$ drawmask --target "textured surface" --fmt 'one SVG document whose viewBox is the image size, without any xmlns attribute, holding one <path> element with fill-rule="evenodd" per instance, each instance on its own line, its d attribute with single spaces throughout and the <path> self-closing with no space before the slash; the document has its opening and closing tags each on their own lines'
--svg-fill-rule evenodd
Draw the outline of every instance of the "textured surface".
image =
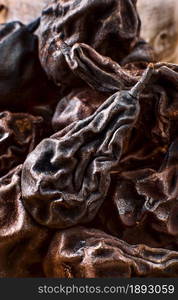
<svg viewBox="0 0 178 300">
<path fill-rule="evenodd" d="M 77 1 L 68 1 L 54 0 L 43 10 L 41 22 L 40 53 L 41 62 L 49 77 L 53 79 L 59 86 L 62 82 L 66 84 L 71 84 L 72 75 L 68 70 L 58 44 L 59 37 L 61 38 L 70 46 L 77 42 L 81 42 L 90 45 L 99 52 L 104 55 L 109 56 L 119 62 L 126 56 L 135 45 L 139 38 L 140 22 L 135 7 L 134 1 L 129 0 L 125 1 L 121 0 L 109 0 L 87 1 L 83 0 Z"/>
<path fill-rule="evenodd" d="M 140 36 L 140 23 L 135 0 L 57 0 L 51 0 L 48 5 L 42 12 L 42 21 L 37 35 L 39 19 L 26 26 L 19 22 L 12 22 L 0 26 L 0 194 L 0 277 L 83 277 L 178 277 L 178 100 L 178 65 L 156 62 L 154 51 Z M 1 11 L 4 15 L 8 12 L 1 6 Z"/>
<path fill-rule="evenodd" d="M 0 172 L 1 176 L 3 175 L 14 167 L 21 163 L 23 163 L 27 155 L 32 151 L 43 136 L 44 131 L 43 129 L 44 123 L 42 117 L 35 117 L 29 114 L 19 113 L 11 113 L 7 111 L 0 113 L 0 132 L 1 136 L 0 143 Z"/>
<path fill-rule="evenodd" d="M 33 152 L 28 157 L 23 167 L 22 184 L 22 193 L 25 206 L 38 222 L 45 225 L 56 228 L 63 228 L 82 223 L 90 222 L 93 219 L 105 198 L 110 184 L 110 173 L 119 166 L 120 161 L 127 151 L 133 127 L 136 125 L 140 110 L 139 103 L 137 98 L 145 85 L 134 90 L 134 95 L 132 95 L 132 90 L 128 92 L 124 91 L 116 93 L 105 101 L 94 114 L 87 118 L 74 124 L 63 136 L 57 134 L 49 139 L 43 140 Z"/>
<path fill-rule="evenodd" d="M 88 229 L 81 227 L 76 227 L 56 234 L 49 248 L 48 253 L 44 262 L 44 266 L 45 274 L 49 277 L 85 278 L 106 277 L 171 277 L 176 277 L 178 270 L 178 252 L 156 248 L 158 249 L 151 248 L 144 245 L 130 245 L 101 231 L 93 229 Z"/>
<path fill-rule="evenodd" d="M 26 26 L 19 22 L 12 22 L 0 25 L 0 50 L 1 54 L 0 61 L 0 109 L 3 109 L 19 111 L 27 110 L 29 112 L 34 105 L 44 104 L 48 100 L 49 102 L 49 93 L 50 95 L 50 101 L 52 102 L 56 89 L 53 83 L 49 82 L 40 64 L 38 56 L 38 38 L 33 32 L 38 26 L 39 21 L 35 21 Z"/>
<path fill-rule="evenodd" d="M 47 245 L 50 235 L 47 229 L 37 226 L 25 211 L 21 201 L 20 182 L 21 166 L 19 166 L 15 169 L 14 169 L 5 176 L 0 179 L 0 277 L 43 277 L 42 260 L 45 254 L 45 248 Z"/>
</svg>

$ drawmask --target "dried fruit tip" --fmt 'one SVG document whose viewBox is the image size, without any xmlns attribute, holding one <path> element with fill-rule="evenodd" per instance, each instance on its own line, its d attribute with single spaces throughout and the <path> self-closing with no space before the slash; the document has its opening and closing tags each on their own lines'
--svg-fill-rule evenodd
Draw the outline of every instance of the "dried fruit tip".
<svg viewBox="0 0 178 300">
<path fill-rule="evenodd" d="M 132 97 L 137 98 L 140 94 L 145 88 L 150 81 L 150 78 L 151 80 L 153 74 L 155 73 L 154 64 L 152 63 L 150 63 L 147 68 L 144 72 L 140 79 L 135 86 L 131 89 L 129 93 Z"/>
<path fill-rule="evenodd" d="M 27 27 L 28 31 L 32 33 L 37 30 L 40 24 L 40 19 L 41 19 L 39 16 L 38 18 L 34 20 L 30 23 L 27 25 Z"/>
</svg>

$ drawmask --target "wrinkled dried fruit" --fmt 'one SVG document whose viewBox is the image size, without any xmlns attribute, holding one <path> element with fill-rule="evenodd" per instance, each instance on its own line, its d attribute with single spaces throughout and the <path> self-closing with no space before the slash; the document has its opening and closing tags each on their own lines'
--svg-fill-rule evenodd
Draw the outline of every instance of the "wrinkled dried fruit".
<svg viewBox="0 0 178 300">
<path fill-rule="evenodd" d="M 1 176 L 12 169 L 14 167 L 21 163 L 23 163 L 26 157 L 35 147 L 41 139 L 43 135 L 44 130 L 43 129 L 44 123 L 42 117 L 35 117 L 29 114 L 21 113 L 11 113 L 6 111 L 0 113 L 0 174 Z"/>
<path fill-rule="evenodd" d="M 70 86 L 75 84 L 75 77 L 69 70 L 65 62 L 60 48 L 58 43 L 60 38 L 71 47 L 76 43 L 84 43 L 91 46 L 102 55 L 107 56 L 116 61 L 121 63 L 124 58 L 131 52 L 139 41 L 140 25 L 140 21 L 136 9 L 134 0 L 87 0 L 72 1 L 52 0 L 42 13 L 40 43 L 40 57 L 42 65 L 49 77 L 53 79 L 58 85 L 65 84 Z M 136 58 L 140 61 L 139 54 Z M 143 50 L 144 56 L 146 54 L 145 50 Z M 152 56 L 149 52 L 149 57 Z"/>
<path fill-rule="evenodd" d="M 178 252 L 157 248 L 153 248 L 143 245 L 130 245 L 125 242 L 98 230 L 92 229 L 88 229 L 81 227 L 77 227 L 56 233 L 49 248 L 48 253 L 44 261 L 44 272 L 47 277 L 88 278 L 105 277 L 176 277 L 178 270 Z"/>
<path fill-rule="evenodd" d="M 39 25 L 39 19 L 26 26 L 19 22 L 12 22 L 5 24 L 0 24 L 0 54 L 1 52 L 0 61 L 0 110 L 6 110 L 21 111 L 26 110 L 30 111 L 33 106 L 44 102 L 48 99 L 50 90 L 51 92 L 51 102 L 57 91 L 54 85 L 48 81 L 44 71 L 41 66 L 38 56 L 38 39 L 33 33 Z"/>
<path fill-rule="evenodd" d="M 58 131 L 69 125 L 73 122 L 86 118 L 96 111 L 97 108 L 106 100 L 107 96 L 94 90 L 87 88 L 82 88 L 84 89 L 79 89 L 75 90 L 65 97 L 59 101 L 59 102 L 56 108 L 52 121 L 53 130 Z"/>
<path fill-rule="evenodd" d="M 33 34 L 39 23 L 39 19 L 26 26 L 19 22 L 14 22 L 0 25 L 0 165 L 0 277 L 105 277 L 178 277 L 178 102 L 178 66 L 174 64 L 155 62 L 153 49 L 140 37 L 140 22 L 136 7 L 136 0 L 50 0 L 42 13 L 39 36 Z M 85 227 L 78 227 L 85 223 Z"/>
<path fill-rule="evenodd" d="M 40 277 L 44 276 L 42 268 L 42 261 L 45 254 L 45 250 L 49 242 L 50 234 L 47 229 L 36 224 L 31 218 L 25 210 L 22 204 L 21 197 L 20 181 L 21 171 L 21 165 L 12 170 L 5 176 L 0 179 L 0 277 Z"/>
<path fill-rule="evenodd" d="M 106 196 L 110 183 L 110 175 L 118 165 L 123 156 L 127 150 L 132 130 L 136 123 L 140 112 L 138 97 L 145 85 L 150 79 L 153 70 L 149 67 L 139 82 L 129 91 L 124 91 L 116 93 L 105 101 L 93 115 L 81 121 L 76 122 L 68 132 L 61 137 L 60 133 L 48 139 L 43 140 L 29 156 L 23 166 L 22 179 L 22 193 L 24 204 L 27 209 L 37 222 L 50 227 L 59 228 L 63 228 L 82 223 L 90 222 L 95 216 Z"/>
</svg>

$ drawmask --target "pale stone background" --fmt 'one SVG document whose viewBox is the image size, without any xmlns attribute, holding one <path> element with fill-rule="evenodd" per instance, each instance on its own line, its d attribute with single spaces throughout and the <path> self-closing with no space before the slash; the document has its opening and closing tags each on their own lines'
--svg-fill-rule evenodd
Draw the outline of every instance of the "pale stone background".
<svg viewBox="0 0 178 300">
<path fill-rule="evenodd" d="M 163 61 L 173 62 L 178 63 L 178 0 L 137 0 L 137 5 L 140 16 L 142 23 L 142 27 L 141 34 L 144 39 L 152 45 L 159 59 Z"/>
<path fill-rule="evenodd" d="M 45 3 L 49 0 L 0 0 L 0 8 L 2 4 L 3 5 L 8 8 L 7 9 L 2 9 L 0 12 L 0 21 L 1 23 L 5 21 L 19 20 L 25 24 L 31 21 L 40 15 L 42 9 L 45 5 Z"/>
</svg>

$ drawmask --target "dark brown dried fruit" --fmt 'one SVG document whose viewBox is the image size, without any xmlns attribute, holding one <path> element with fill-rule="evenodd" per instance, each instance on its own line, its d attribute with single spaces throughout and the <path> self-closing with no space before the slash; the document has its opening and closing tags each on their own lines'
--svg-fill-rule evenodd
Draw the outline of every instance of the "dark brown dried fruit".
<svg viewBox="0 0 178 300">
<path fill-rule="evenodd" d="M 162 231 L 169 234 L 178 235 L 178 205 L 177 201 L 178 197 L 178 137 L 170 146 L 162 165 L 158 172 L 154 172 L 149 176 L 145 178 L 138 181 L 136 185 L 137 190 L 139 194 L 144 196 L 146 200 L 143 209 L 142 207 L 143 213 L 148 213 L 153 216 L 152 225 L 155 228 L 159 231 Z M 156 226 L 154 220 L 155 218 L 158 224 Z"/>
<path fill-rule="evenodd" d="M 68 277 L 178 277 L 178 134 L 178 66 L 166 63 L 154 63 L 154 52 L 147 43 L 140 38 L 140 21 L 136 9 L 136 0 L 50 0 L 42 15 L 39 51 L 38 50 L 38 37 L 33 34 L 39 23 L 39 19 L 26 26 L 17 21 L 0 26 L 0 124 L 0 277 L 33 277 L 37 276 Z M 56 234 L 49 248 L 49 243 L 54 232 L 54 228 Z M 77 226 L 85 223 L 88 229 Z M 48 81 L 47 76 L 52 79 L 55 83 Z M 54 114 L 54 105 L 58 104 Z"/>
<path fill-rule="evenodd" d="M 42 13 L 41 24 L 40 47 L 40 57 L 42 65 L 49 77 L 53 79 L 59 86 L 62 83 L 70 86 L 75 84 L 75 76 L 69 72 L 58 43 L 60 38 L 70 46 L 72 46 L 76 43 L 85 43 L 91 46 L 104 56 L 108 56 L 117 62 L 121 62 L 124 57 L 129 54 L 139 40 L 140 25 L 140 21 L 135 7 L 136 3 L 132 0 L 87 0 L 72 1 L 52 0 Z"/>
<path fill-rule="evenodd" d="M 90 86 L 98 91 L 112 94 L 117 91 L 126 88 L 133 86 L 137 82 L 139 78 L 138 74 L 130 74 L 130 71 L 124 70 L 119 64 L 107 57 L 103 56 L 96 51 L 91 47 L 85 44 L 75 44 L 71 47 L 61 41 L 59 42 L 59 46 L 65 58 L 67 63 L 70 68 L 74 73 L 76 75 L 86 82 Z"/>
<path fill-rule="evenodd" d="M 21 165 L 10 171 L 6 176 L 5 176 L 0 179 L 0 277 L 40 277 L 44 276 L 42 268 L 42 260 L 49 242 L 50 234 L 47 229 L 36 224 L 31 218 L 25 210 L 22 204 L 21 199 L 20 178 L 22 165 Z"/>
<path fill-rule="evenodd" d="M 107 234 L 101 231 L 89 228 L 76 227 L 58 233 L 54 236 L 47 255 L 44 261 L 44 272 L 47 277 L 87 278 L 108 277 L 178 277 L 178 252 L 157 248 L 153 248 L 143 245 L 130 245 L 125 242 Z"/>
<path fill-rule="evenodd" d="M 80 89 L 74 90 L 68 95 L 59 101 L 59 102 L 56 108 L 52 121 L 53 130 L 58 131 L 69 125 L 73 122 L 86 118 L 96 111 L 97 108 L 106 100 L 107 96 L 94 90 L 87 88 L 82 88 L 84 89 Z"/>
<path fill-rule="evenodd" d="M 43 128 L 44 124 L 42 117 L 35 117 L 29 114 L 21 113 L 11 113 L 7 111 L 0 113 L 0 175 L 3 175 L 14 167 L 21 163 L 23 163 L 26 157 L 35 147 L 43 136 L 44 130 Z"/>
<path fill-rule="evenodd" d="M 26 26 L 19 22 L 12 22 L 5 24 L 0 24 L 0 54 L 1 52 L 0 60 L 0 110 L 26 111 L 30 112 L 33 106 L 45 102 L 48 98 L 51 92 L 50 98 L 51 102 L 57 93 L 56 87 L 50 82 L 48 80 L 41 66 L 38 56 L 38 38 L 32 33 L 39 26 L 39 19 Z"/>
<path fill-rule="evenodd" d="M 52 137 L 42 141 L 28 157 L 24 164 L 22 175 L 22 194 L 25 207 L 35 219 L 39 223 L 50 227 L 59 228 L 69 227 L 81 223 L 85 223 L 91 221 L 95 216 L 106 196 L 110 183 L 110 175 L 118 165 L 124 154 L 127 150 L 132 130 L 136 123 L 139 115 L 140 109 L 138 98 L 153 72 L 153 68 L 148 68 L 138 83 L 129 91 L 124 91 L 116 93 L 105 101 L 93 115 L 81 121 L 75 122 L 67 133 L 61 137 L 60 132 Z"/>
</svg>

